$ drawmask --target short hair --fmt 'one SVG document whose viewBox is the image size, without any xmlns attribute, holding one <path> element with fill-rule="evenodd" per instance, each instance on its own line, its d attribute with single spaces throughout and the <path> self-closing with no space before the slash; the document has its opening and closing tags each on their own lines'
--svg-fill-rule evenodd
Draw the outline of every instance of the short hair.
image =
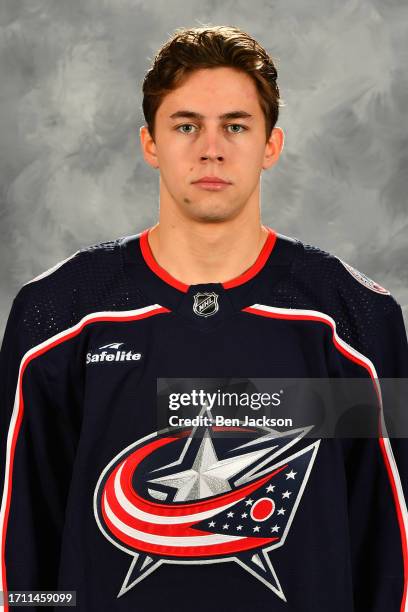
<svg viewBox="0 0 408 612">
<path fill-rule="evenodd" d="M 279 107 L 284 105 L 281 99 L 277 81 L 277 70 L 273 59 L 261 45 L 247 33 L 237 27 L 229 26 L 207 26 L 190 28 L 177 28 L 170 39 L 168 39 L 158 51 L 143 81 L 143 99 L 142 106 L 145 119 L 151 137 L 155 140 L 155 115 L 165 95 L 180 86 L 185 78 L 194 71 L 202 68 L 231 67 L 242 70 L 252 78 L 257 89 L 259 102 L 265 117 L 266 133 L 266 141 L 268 140 L 279 116 Z"/>
</svg>

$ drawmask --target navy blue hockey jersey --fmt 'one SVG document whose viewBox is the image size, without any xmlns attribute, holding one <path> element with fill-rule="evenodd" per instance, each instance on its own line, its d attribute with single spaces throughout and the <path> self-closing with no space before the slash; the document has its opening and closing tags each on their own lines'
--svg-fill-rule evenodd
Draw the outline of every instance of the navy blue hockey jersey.
<svg viewBox="0 0 408 612">
<path fill-rule="evenodd" d="M 335 256 L 268 228 L 268 237 L 254 265 L 230 282 L 187 285 L 176 280 L 157 264 L 149 247 L 147 231 L 84 248 L 23 286 L 13 301 L 0 353 L 1 531 L 1 590 L 10 593 L 17 591 L 75 591 L 77 610 L 89 612 L 173 610 L 177 612 L 219 610 L 234 612 L 251 609 L 283 612 L 407 612 L 407 507 L 408 454 L 403 438 L 387 438 L 384 419 L 379 420 L 377 438 L 307 438 L 302 428 L 279 431 L 271 426 L 218 427 L 211 422 L 164 428 L 158 419 L 158 381 L 191 380 L 236 380 L 282 378 L 368 378 L 376 389 L 381 378 L 408 378 L 408 345 L 400 306 L 389 292 Z M 201 403 L 191 416 L 204 415 Z"/>
</svg>

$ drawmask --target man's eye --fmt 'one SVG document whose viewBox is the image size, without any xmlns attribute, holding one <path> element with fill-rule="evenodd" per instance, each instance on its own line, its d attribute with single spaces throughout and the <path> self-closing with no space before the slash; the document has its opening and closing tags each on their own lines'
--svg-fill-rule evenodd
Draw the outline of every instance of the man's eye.
<svg viewBox="0 0 408 612">
<path fill-rule="evenodd" d="M 244 131 L 248 129 L 244 126 L 240 124 L 230 124 L 226 127 L 235 127 L 242 128 L 243 132 Z M 233 133 L 240 133 L 239 131 L 235 131 L 234 129 Z"/>
<path fill-rule="evenodd" d="M 190 123 L 183 123 L 183 125 L 180 125 L 175 129 L 183 134 L 192 134 L 198 127 Z M 226 126 L 227 131 L 229 127 L 234 129 L 230 130 L 230 134 L 240 134 L 249 128 L 239 123 L 231 123 Z"/>
<path fill-rule="evenodd" d="M 184 131 L 182 128 L 188 127 L 186 128 L 196 127 L 192 124 L 184 124 L 179 126 L 175 129 L 178 131 L 182 131 L 180 132 L 187 134 L 191 133 L 191 129 L 190 131 Z"/>
</svg>

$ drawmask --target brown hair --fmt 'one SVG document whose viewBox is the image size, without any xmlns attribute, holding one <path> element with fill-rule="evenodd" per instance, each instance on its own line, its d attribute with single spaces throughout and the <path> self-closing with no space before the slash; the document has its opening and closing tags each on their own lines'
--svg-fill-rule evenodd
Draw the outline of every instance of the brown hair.
<svg viewBox="0 0 408 612">
<path fill-rule="evenodd" d="M 155 115 L 165 95 L 180 85 L 183 79 L 196 69 L 226 66 L 240 69 L 253 78 L 258 91 L 259 101 L 265 117 L 266 129 L 266 139 L 267 141 L 278 119 L 279 107 L 284 105 L 281 100 L 277 83 L 277 71 L 272 58 L 261 45 L 248 34 L 237 27 L 227 26 L 183 28 L 176 29 L 173 35 L 159 50 L 154 58 L 152 65 L 144 77 L 142 106 L 145 119 L 150 134 L 154 141 Z"/>
</svg>

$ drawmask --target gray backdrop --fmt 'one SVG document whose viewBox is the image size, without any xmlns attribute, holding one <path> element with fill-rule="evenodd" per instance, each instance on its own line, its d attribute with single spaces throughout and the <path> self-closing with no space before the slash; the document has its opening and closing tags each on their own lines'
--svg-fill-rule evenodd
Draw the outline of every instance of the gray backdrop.
<svg viewBox="0 0 408 612">
<path fill-rule="evenodd" d="M 0 0 L 0 233 L 0 338 L 13 298 L 21 285 L 86 245 L 137 232 L 156 222 L 158 210 L 158 174 L 143 161 L 139 143 L 139 126 L 144 123 L 141 108 L 141 81 L 156 50 L 178 26 L 226 24 L 240 26 L 260 41 L 276 60 L 284 106 L 278 122 L 286 134 L 285 149 L 277 165 L 262 176 L 262 221 L 281 232 L 329 250 L 389 289 L 402 306 L 408 323 L 408 207 L 407 200 L 408 118 L 408 51 L 407 46 L 408 6 L 404 0 L 282 0 L 276 1 L 152 0 Z"/>
</svg>

